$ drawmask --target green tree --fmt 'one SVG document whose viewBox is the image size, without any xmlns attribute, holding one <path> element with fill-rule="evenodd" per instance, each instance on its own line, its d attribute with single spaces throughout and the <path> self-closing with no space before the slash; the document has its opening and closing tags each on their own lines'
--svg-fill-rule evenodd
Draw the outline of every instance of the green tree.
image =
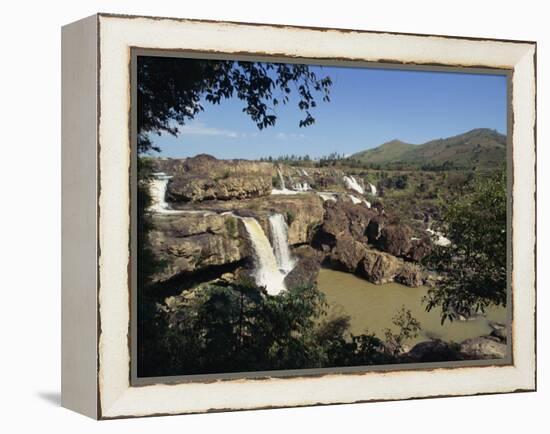
<svg viewBox="0 0 550 434">
<path fill-rule="evenodd" d="M 147 376 L 197 374 L 227 372 L 317 368 L 321 367 L 375 365 L 400 362 L 396 352 L 388 350 L 394 347 L 369 332 L 355 336 L 349 332 L 349 316 L 327 318 L 327 306 L 324 294 L 313 286 L 293 288 L 276 296 L 269 295 L 263 288 L 259 288 L 251 281 L 244 280 L 238 283 L 226 286 L 209 284 L 167 299 L 165 303 L 158 305 L 157 325 L 159 332 L 158 346 L 149 355 L 150 360 L 142 374 Z M 400 329 L 397 335 L 400 344 L 414 334 L 418 325 L 410 314 L 401 321 L 395 323 Z"/>
<path fill-rule="evenodd" d="M 139 56 L 137 64 L 137 100 L 138 152 L 143 153 L 158 149 L 153 144 L 150 135 L 164 133 L 178 135 L 178 125 L 183 125 L 203 110 L 202 101 L 218 104 L 225 99 L 236 97 L 244 103 L 243 110 L 260 129 L 275 125 L 277 119 L 275 109 L 280 104 L 288 104 L 293 88 L 298 97 L 297 106 L 305 115 L 299 122 L 300 127 L 308 126 L 316 122 L 311 111 L 318 105 L 313 94 L 318 93 L 321 99 L 328 102 L 332 82 L 329 76 L 319 78 L 307 65 L 220 60 L 208 60 L 150 56 Z"/>
<path fill-rule="evenodd" d="M 456 319 L 458 315 L 468 316 L 478 312 L 483 312 L 491 305 L 506 306 L 507 276 L 506 272 L 507 254 L 506 228 L 507 218 L 506 181 L 505 171 L 501 169 L 484 176 L 480 175 L 471 183 L 471 187 L 449 202 L 444 218 L 448 237 L 453 242 L 450 247 L 439 247 L 429 259 L 429 264 L 441 273 L 442 279 L 437 288 L 430 289 L 425 299 L 427 310 L 440 306 L 442 310 L 442 322 Z"/>
</svg>

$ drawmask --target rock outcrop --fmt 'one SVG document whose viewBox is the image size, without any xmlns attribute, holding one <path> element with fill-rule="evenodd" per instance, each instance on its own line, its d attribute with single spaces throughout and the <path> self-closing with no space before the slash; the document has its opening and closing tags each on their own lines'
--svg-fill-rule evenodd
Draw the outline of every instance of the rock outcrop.
<svg viewBox="0 0 550 434">
<path fill-rule="evenodd" d="M 299 194 L 301 195 L 283 196 L 271 196 L 253 201 L 253 207 L 261 211 L 268 213 L 279 213 L 284 216 L 288 226 L 288 241 L 290 245 L 294 245 L 310 243 L 315 231 L 323 222 L 324 214 L 323 204 L 320 198 L 313 194 Z"/>
<path fill-rule="evenodd" d="M 343 201 L 326 201 L 325 206 L 325 217 L 313 240 L 313 246 L 323 252 L 330 265 L 344 271 L 354 273 L 373 283 L 380 284 L 392 282 L 397 282 L 410 286 L 419 286 L 423 284 L 426 278 L 425 274 L 417 264 L 403 260 L 413 256 L 413 247 L 418 245 L 411 240 L 411 229 L 405 226 L 386 225 L 386 218 L 376 210 L 370 209 L 361 204 L 354 204 Z M 417 259 L 420 255 L 414 255 Z"/>
<path fill-rule="evenodd" d="M 505 357 L 507 352 L 507 345 L 499 338 L 491 336 L 481 336 L 463 341 L 460 345 L 460 351 L 466 359 L 500 359 Z"/>
<path fill-rule="evenodd" d="M 361 276 L 373 283 L 380 284 L 392 282 L 397 282 L 407 286 L 416 287 L 420 286 L 425 283 L 426 275 L 418 265 L 410 263 L 384 252 L 381 252 L 374 249 L 367 249 L 364 257 L 360 263 L 357 272 Z"/>
<path fill-rule="evenodd" d="M 317 232 L 313 242 L 315 247 L 327 252 L 336 245 L 336 241 L 343 238 L 351 238 L 359 242 L 364 243 L 368 243 L 367 232 L 367 228 L 370 222 L 377 214 L 377 212 L 366 207 L 362 204 L 354 204 L 350 202 L 338 200 L 339 201 L 327 201 L 324 203 L 325 211 L 324 221 Z"/>
<path fill-rule="evenodd" d="M 292 253 L 296 261 L 295 266 L 285 278 L 285 285 L 290 288 L 307 285 L 312 285 L 316 284 L 317 279 L 320 269 L 323 256 L 320 252 L 306 245 L 293 249 Z"/>
<path fill-rule="evenodd" d="M 458 349 L 456 344 L 452 344 L 438 339 L 421 342 L 413 346 L 414 347 L 403 356 L 403 361 L 414 363 L 451 361 L 462 360 L 463 358 Z"/>
<path fill-rule="evenodd" d="M 269 163 L 257 162 L 242 160 L 219 160 L 209 155 L 201 154 L 192 158 L 182 159 L 157 159 L 154 164 L 156 170 L 163 172 L 173 177 L 168 185 L 167 198 L 169 202 L 198 202 L 206 200 L 221 200 L 242 199 L 266 196 L 270 194 L 272 187 L 273 165 Z"/>
<path fill-rule="evenodd" d="M 186 213 L 179 215 L 154 215 L 153 220 L 153 228 L 149 234 L 149 241 L 153 254 L 160 262 L 161 266 L 159 271 L 154 275 L 153 280 L 158 282 L 168 280 L 181 274 L 190 274 L 199 272 L 212 267 L 236 264 L 250 256 L 250 246 L 241 222 L 233 216 L 210 213 Z"/>
</svg>

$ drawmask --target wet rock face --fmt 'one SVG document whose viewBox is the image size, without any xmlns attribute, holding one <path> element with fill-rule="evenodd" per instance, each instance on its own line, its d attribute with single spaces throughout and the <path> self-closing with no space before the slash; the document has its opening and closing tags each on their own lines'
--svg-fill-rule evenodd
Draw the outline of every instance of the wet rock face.
<svg viewBox="0 0 550 434">
<path fill-rule="evenodd" d="M 182 159 L 158 159 L 154 162 L 155 170 L 167 173 L 172 178 L 168 185 L 167 196 L 168 200 L 174 202 L 198 202 L 206 200 L 220 200 L 243 199 L 266 196 L 270 194 L 272 187 L 273 165 L 269 163 L 257 162 L 242 160 L 219 160 L 209 155 L 202 154 L 192 158 Z"/>
<path fill-rule="evenodd" d="M 302 194 L 304 195 L 284 196 L 272 196 L 256 200 L 258 209 L 268 213 L 279 213 L 283 215 L 288 226 L 288 241 L 290 245 L 295 245 L 309 243 L 311 242 L 314 232 L 321 224 L 323 220 L 324 211 L 322 202 L 318 196 L 313 194 Z"/>
<path fill-rule="evenodd" d="M 183 214 L 181 215 L 154 215 L 153 220 L 153 229 L 149 234 L 149 241 L 153 254 L 163 265 L 160 270 L 152 277 L 154 282 L 166 281 L 181 274 L 193 274 L 212 267 L 235 264 L 249 257 L 251 250 L 241 222 L 236 217 L 213 214 Z"/>
</svg>

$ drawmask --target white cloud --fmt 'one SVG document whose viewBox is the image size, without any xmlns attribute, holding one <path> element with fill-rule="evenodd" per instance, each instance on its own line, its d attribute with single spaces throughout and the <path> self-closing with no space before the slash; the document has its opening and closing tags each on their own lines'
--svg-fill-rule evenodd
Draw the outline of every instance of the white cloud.
<svg viewBox="0 0 550 434">
<path fill-rule="evenodd" d="M 235 131 L 210 127 L 209 127 L 202 123 L 196 122 L 196 123 L 189 125 L 178 126 L 179 135 L 191 135 L 214 136 L 218 136 L 230 138 L 234 138 L 245 137 L 245 135 Z"/>
<path fill-rule="evenodd" d="M 298 133 L 288 133 L 280 132 L 276 134 L 276 137 L 281 140 L 292 140 L 301 139 L 305 138 L 305 135 L 301 133 L 297 134 Z"/>
</svg>

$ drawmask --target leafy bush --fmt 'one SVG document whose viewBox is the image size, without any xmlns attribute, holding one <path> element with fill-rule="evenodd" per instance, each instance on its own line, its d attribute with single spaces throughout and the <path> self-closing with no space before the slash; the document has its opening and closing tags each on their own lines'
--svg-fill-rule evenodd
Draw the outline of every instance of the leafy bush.
<svg viewBox="0 0 550 434">
<path fill-rule="evenodd" d="M 149 371 L 142 375 L 180 375 L 231 372 L 256 371 L 384 364 L 398 362 L 396 355 L 376 336 L 367 332 L 356 337 L 349 332 L 349 317 L 327 318 L 327 306 L 324 294 L 312 286 L 294 288 L 275 296 L 269 295 L 263 288 L 259 288 L 251 281 L 243 280 L 237 284 L 225 286 L 211 284 L 197 288 L 180 296 L 168 298 L 165 304 L 158 306 L 157 325 L 159 333 L 158 347 L 148 349 L 152 357 L 162 357 L 162 363 L 148 363 Z M 401 331 L 397 339 L 401 343 L 412 335 L 411 321 L 402 323 L 406 329 Z"/>
<path fill-rule="evenodd" d="M 455 319 L 460 315 L 467 317 L 478 312 L 483 312 L 491 305 L 506 306 L 507 283 L 506 266 L 507 251 L 506 244 L 507 208 L 505 171 L 501 169 L 493 172 L 487 176 L 479 176 L 469 184 L 469 190 L 461 191 L 460 195 L 449 201 L 444 217 L 444 222 L 447 228 L 447 236 L 453 242 L 451 247 L 436 249 L 434 254 L 426 260 L 430 266 L 441 273 L 443 279 L 437 288 L 431 289 L 425 299 L 428 311 L 439 305 L 442 309 L 442 322 Z"/>
</svg>

